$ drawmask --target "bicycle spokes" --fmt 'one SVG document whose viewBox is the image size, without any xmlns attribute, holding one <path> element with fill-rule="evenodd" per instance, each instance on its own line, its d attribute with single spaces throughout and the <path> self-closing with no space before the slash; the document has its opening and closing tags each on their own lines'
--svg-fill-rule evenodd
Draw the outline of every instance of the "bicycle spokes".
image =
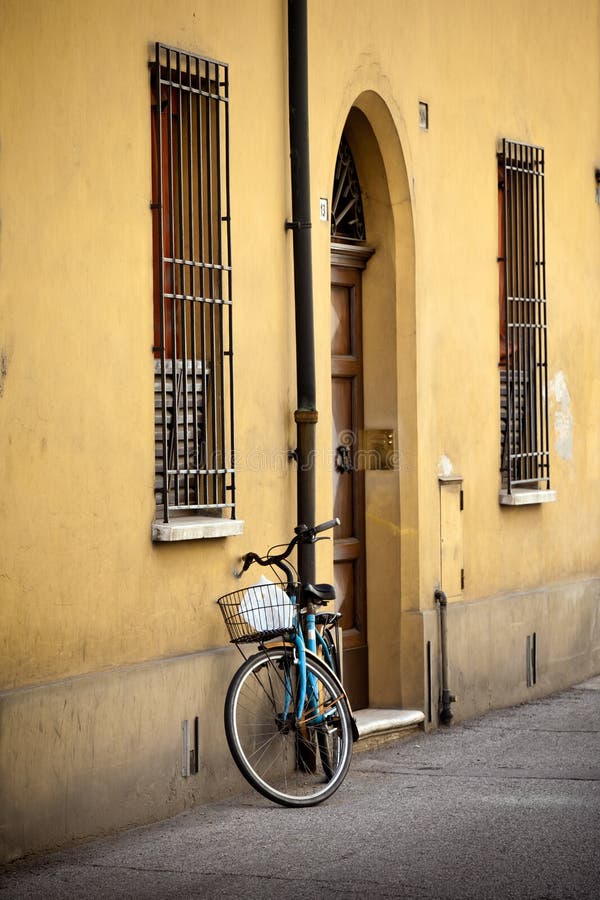
<svg viewBox="0 0 600 900">
<path fill-rule="evenodd" d="M 329 670 L 316 659 L 306 659 L 309 686 L 305 705 L 299 709 L 298 698 L 300 676 L 298 663 L 290 650 L 281 649 L 273 652 L 256 654 L 240 669 L 231 685 L 226 704 L 226 731 L 232 755 L 247 780 L 264 795 L 282 804 L 302 806 L 317 803 L 329 796 L 343 780 L 350 761 L 352 742 L 349 713 L 346 702 Z"/>
</svg>

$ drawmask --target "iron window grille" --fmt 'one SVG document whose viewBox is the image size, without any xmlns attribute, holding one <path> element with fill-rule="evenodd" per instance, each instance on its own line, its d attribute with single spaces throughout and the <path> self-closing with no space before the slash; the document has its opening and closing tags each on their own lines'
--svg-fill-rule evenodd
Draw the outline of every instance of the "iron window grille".
<svg viewBox="0 0 600 900">
<path fill-rule="evenodd" d="M 547 322 L 545 231 L 545 164 L 543 148 L 503 139 L 498 156 L 500 200 L 500 366 L 501 388 L 501 460 L 502 486 L 510 493 L 516 488 L 550 488 L 550 469 L 548 427 Z"/>
<path fill-rule="evenodd" d="M 155 488 L 157 516 L 167 523 L 173 514 L 235 515 L 231 235 L 229 165 L 229 112 L 228 67 L 222 63 L 157 43 L 151 68 L 154 241 L 154 361 L 155 421 Z"/>
</svg>

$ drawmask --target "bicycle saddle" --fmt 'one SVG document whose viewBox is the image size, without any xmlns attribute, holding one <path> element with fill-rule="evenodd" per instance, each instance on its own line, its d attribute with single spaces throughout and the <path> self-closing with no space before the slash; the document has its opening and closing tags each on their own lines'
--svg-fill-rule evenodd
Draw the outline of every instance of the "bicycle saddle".
<svg viewBox="0 0 600 900">
<path fill-rule="evenodd" d="M 303 587 L 303 592 L 304 598 L 309 598 L 313 603 L 320 604 L 325 604 L 331 600 L 335 599 L 335 590 L 333 585 L 327 584 L 305 584 Z"/>
</svg>

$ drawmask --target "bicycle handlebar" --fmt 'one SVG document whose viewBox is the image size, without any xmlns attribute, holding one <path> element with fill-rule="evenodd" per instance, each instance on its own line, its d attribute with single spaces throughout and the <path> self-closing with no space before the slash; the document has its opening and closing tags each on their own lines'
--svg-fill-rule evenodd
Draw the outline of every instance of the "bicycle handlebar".
<svg viewBox="0 0 600 900">
<path fill-rule="evenodd" d="M 313 536 L 314 535 L 333 528 L 339 526 L 341 523 L 339 518 L 335 517 L 334 519 L 330 520 L 313 527 L 313 528 L 308 530 L 312 531 Z"/>
<path fill-rule="evenodd" d="M 299 525 L 295 530 L 296 533 L 284 551 L 279 554 L 272 554 L 268 553 L 262 557 L 253 552 L 246 553 L 242 558 L 243 565 L 240 571 L 235 573 L 239 577 L 254 563 L 264 566 L 278 565 L 288 558 L 295 546 L 300 543 L 313 543 L 317 540 L 316 536 L 322 532 L 333 528 L 340 525 L 340 519 L 336 517 L 321 524 L 309 527 L 304 525 Z"/>
</svg>

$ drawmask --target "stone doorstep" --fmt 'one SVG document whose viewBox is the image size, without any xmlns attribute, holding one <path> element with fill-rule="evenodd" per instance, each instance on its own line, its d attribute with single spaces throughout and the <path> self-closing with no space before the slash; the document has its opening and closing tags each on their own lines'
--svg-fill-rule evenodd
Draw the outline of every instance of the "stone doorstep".
<svg viewBox="0 0 600 900">
<path fill-rule="evenodd" d="M 423 712 L 416 710 L 367 708 L 354 712 L 359 732 L 359 739 L 354 749 L 358 751 L 371 749 L 389 742 L 402 739 L 422 730 L 425 717 Z"/>
</svg>

